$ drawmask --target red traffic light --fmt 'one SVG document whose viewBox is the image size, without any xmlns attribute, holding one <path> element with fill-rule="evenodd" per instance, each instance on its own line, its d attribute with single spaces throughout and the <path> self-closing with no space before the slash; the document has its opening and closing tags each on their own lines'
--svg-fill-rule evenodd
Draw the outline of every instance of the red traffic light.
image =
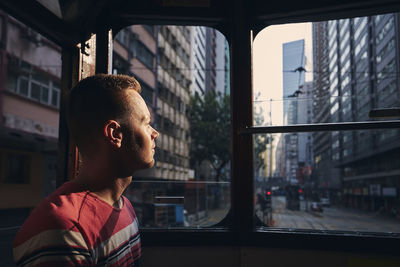
<svg viewBox="0 0 400 267">
<path fill-rule="evenodd" d="M 300 195 L 301 194 L 303 193 L 303 189 L 299 189 L 298 191 Z"/>
<path fill-rule="evenodd" d="M 267 195 L 270 196 L 271 195 L 271 191 L 267 191 Z"/>
</svg>

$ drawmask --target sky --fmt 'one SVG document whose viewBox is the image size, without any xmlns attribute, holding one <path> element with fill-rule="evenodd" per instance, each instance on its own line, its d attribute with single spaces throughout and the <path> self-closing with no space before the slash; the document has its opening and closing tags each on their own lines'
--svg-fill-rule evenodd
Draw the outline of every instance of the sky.
<svg viewBox="0 0 400 267">
<path fill-rule="evenodd" d="M 312 32 L 311 23 L 297 23 L 293 24 L 276 25 L 267 27 L 255 36 L 253 47 L 253 80 L 254 90 L 253 94 L 256 101 L 254 105 L 257 111 L 262 106 L 265 115 L 264 119 L 264 123 L 269 124 L 270 120 L 268 114 L 270 109 L 272 109 L 272 125 L 282 125 L 282 85 L 282 44 L 284 43 L 301 39 L 305 39 L 305 53 L 307 60 L 306 67 L 307 71 L 306 76 L 306 81 L 312 81 L 312 72 L 310 72 L 312 67 Z"/>
</svg>

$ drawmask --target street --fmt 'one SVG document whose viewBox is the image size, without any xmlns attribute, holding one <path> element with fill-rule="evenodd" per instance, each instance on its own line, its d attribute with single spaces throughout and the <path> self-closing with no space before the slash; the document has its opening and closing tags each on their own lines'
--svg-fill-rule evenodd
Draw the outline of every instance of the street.
<svg viewBox="0 0 400 267">
<path fill-rule="evenodd" d="M 300 210 L 289 210 L 285 208 L 285 196 L 272 196 L 272 207 L 273 211 L 272 216 L 274 222 L 273 227 L 284 228 L 310 229 L 315 230 L 332 230 L 355 231 L 382 232 L 400 232 L 400 221 L 394 218 L 384 217 L 380 214 L 363 212 L 363 211 L 332 207 L 324 207 L 322 212 L 318 212 L 306 211 L 306 201 L 301 201 Z M 311 205 L 309 201 L 307 205 Z"/>
</svg>

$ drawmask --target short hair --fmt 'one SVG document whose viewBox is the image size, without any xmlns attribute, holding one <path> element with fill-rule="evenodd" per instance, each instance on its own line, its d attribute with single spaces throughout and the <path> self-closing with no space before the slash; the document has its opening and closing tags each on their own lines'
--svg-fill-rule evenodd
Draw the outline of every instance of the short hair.
<svg viewBox="0 0 400 267">
<path fill-rule="evenodd" d="M 72 88 L 67 97 L 67 112 L 66 114 L 69 131 L 72 138 L 76 143 L 81 152 L 89 152 L 90 148 L 91 142 L 98 132 L 101 132 L 102 128 L 107 121 L 112 119 L 122 123 L 131 112 L 131 106 L 124 91 L 128 89 L 133 89 L 139 93 L 141 92 L 141 88 L 139 82 L 133 77 L 126 75 L 96 74 L 96 75 L 88 77 L 80 81 L 77 85 Z"/>
</svg>

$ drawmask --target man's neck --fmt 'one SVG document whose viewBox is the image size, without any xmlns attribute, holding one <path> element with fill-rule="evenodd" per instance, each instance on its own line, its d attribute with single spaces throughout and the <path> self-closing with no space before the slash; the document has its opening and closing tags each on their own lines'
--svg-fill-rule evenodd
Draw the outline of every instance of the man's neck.
<svg viewBox="0 0 400 267">
<path fill-rule="evenodd" d="M 95 169 L 82 167 L 78 176 L 74 181 L 76 183 L 80 185 L 85 189 L 96 195 L 101 199 L 105 201 L 111 205 L 117 207 L 120 200 L 121 196 L 125 190 L 131 182 L 133 176 L 123 177 L 117 177 L 112 175 L 111 172 L 107 172 L 106 170 L 96 171 L 92 171 Z"/>
</svg>

